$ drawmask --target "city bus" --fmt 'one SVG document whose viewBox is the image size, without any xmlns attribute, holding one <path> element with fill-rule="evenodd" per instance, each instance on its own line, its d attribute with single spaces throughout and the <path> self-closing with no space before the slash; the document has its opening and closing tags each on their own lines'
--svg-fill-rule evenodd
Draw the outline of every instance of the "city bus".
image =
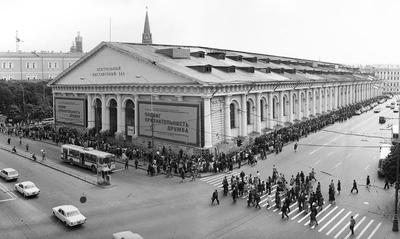
<svg viewBox="0 0 400 239">
<path fill-rule="evenodd" d="M 388 144 L 381 144 L 380 147 L 380 152 L 378 164 L 378 175 L 379 177 L 383 177 L 384 176 L 383 169 L 383 163 L 384 161 L 388 156 L 390 154 L 392 145 Z"/>
<path fill-rule="evenodd" d="M 79 146 L 70 144 L 66 144 L 61 146 L 61 158 L 64 162 L 68 162 L 72 165 L 76 165 L 90 169 L 95 173 L 99 167 L 104 169 L 106 166 L 111 171 L 115 169 L 115 155 L 110 153 L 105 152 L 93 149 L 94 148 L 86 148 Z"/>
</svg>

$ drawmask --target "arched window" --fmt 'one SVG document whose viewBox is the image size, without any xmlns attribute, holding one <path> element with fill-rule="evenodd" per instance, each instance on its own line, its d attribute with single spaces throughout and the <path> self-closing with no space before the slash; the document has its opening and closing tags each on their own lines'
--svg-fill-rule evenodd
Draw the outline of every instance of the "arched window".
<svg viewBox="0 0 400 239">
<path fill-rule="evenodd" d="M 278 109 L 279 105 L 278 100 L 276 97 L 273 97 L 273 105 L 272 103 L 273 107 L 273 111 L 272 109 L 273 113 L 273 118 L 276 119 L 278 118 Z"/>
<path fill-rule="evenodd" d="M 100 99 L 96 99 L 95 102 L 95 131 L 98 132 L 101 130 L 102 124 L 102 103 Z"/>
<path fill-rule="evenodd" d="M 251 124 L 251 105 L 250 101 L 247 101 L 246 105 L 247 107 L 247 124 Z"/>
<path fill-rule="evenodd" d="M 109 111 L 110 131 L 111 133 L 115 133 L 117 130 L 117 103 L 115 99 L 111 99 L 110 102 Z"/>
<path fill-rule="evenodd" d="M 231 129 L 236 128 L 236 121 L 235 116 L 236 118 L 235 111 L 235 105 L 236 104 L 232 103 L 230 105 L 230 125 Z"/>
<path fill-rule="evenodd" d="M 287 98 L 285 94 L 283 97 L 283 115 L 286 116 L 287 116 L 287 107 L 286 102 L 287 104 Z"/>
<path fill-rule="evenodd" d="M 266 120 L 264 118 L 264 113 L 265 101 L 266 100 L 262 99 L 260 101 L 260 115 L 261 121 L 262 121 Z"/>
<path fill-rule="evenodd" d="M 132 100 L 130 100 L 130 99 L 126 101 L 125 112 L 125 127 L 126 137 L 129 142 L 131 140 L 133 135 L 135 135 L 135 106 Z"/>
</svg>

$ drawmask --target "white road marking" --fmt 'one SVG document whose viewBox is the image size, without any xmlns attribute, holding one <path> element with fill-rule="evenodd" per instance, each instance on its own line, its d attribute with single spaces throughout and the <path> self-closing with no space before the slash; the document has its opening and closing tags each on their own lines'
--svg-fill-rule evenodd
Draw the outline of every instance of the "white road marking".
<svg viewBox="0 0 400 239">
<path fill-rule="evenodd" d="M 374 229 L 367 239 L 371 239 L 376 232 L 379 228 L 381 225 L 381 223 L 379 223 Z"/>
<path fill-rule="evenodd" d="M 306 214 L 303 218 L 298 221 L 299 224 L 301 222 L 311 214 L 311 209 L 310 212 Z"/>
<path fill-rule="evenodd" d="M 334 239 L 336 239 L 347 227 L 348 229 L 348 227 L 350 223 L 351 222 L 347 222 L 345 226 L 334 236 Z M 355 220 L 359 215 L 360 214 L 356 214 L 354 217 Z"/>
<path fill-rule="evenodd" d="M 326 223 L 323 227 L 318 230 L 318 232 L 320 232 L 324 229 L 335 219 L 337 218 L 335 217 L 337 217 L 346 209 L 341 209 L 337 214 Z"/>
<path fill-rule="evenodd" d="M 9 201 L 17 199 L 17 196 L 12 192 L 4 185 L 0 183 L 0 187 L 3 192 L 7 194 L 10 198 L 1 200 L 0 201 L 1 202 Z"/>
<path fill-rule="evenodd" d="M 117 172 L 125 170 L 126 169 L 121 168 L 119 169 L 113 170 L 113 172 Z"/>
<path fill-rule="evenodd" d="M 357 221 L 355 228 L 354 226 L 354 231 L 360 226 L 365 219 L 366 217 L 364 216 L 358 223 Z M 349 232 L 345 238 L 346 239 L 347 239 L 351 236 L 351 232 Z"/>
<path fill-rule="evenodd" d="M 352 156 L 352 153 L 350 153 L 346 155 L 346 158 L 348 158 Z"/>
<path fill-rule="evenodd" d="M 310 152 L 309 155 L 311 155 L 323 148 L 324 148 L 325 145 L 327 145 L 332 142 L 336 140 L 340 137 L 341 137 L 343 136 L 338 136 L 336 137 L 324 144 L 318 148 Z"/>
<path fill-rule="evenodd" d="M 367 225 L 361 232 L 356 239 L 360 239 L 361 237 L 369 227 L 374 221 L 372 218 L 369 223 Z"/>
<path fill-rule="evenodd" d="M 319 160 L 314 163 L 315 165 L 319 163 L 320 163 L 321 160 Z"/>
<path fill-rule="evenodd" d="M 342 162 L 337 163 L 334 167 L 335 168 L 336 168 L 342 164 Z"/>
<path fill-rule="evenodd" d="M 333 226 L 326 234 L 327 235 L 328 235 L 338 226 L 348 217 L 351 212 L 350 210 L 343 218 L 342 216 L 342 219 Z"/>
<path fill-rule="evenodd" d="M 318 216 L 322 215 L 323 212 L 329 208 L 332 204 L 328 204 L 328 206 L 324 208 L 321 212 L 318 213 L 316 217 L 318 218 Z M 309 221 L 305 223 L 304 226 L 307 226 L 310 222 Z"/>
</svg>

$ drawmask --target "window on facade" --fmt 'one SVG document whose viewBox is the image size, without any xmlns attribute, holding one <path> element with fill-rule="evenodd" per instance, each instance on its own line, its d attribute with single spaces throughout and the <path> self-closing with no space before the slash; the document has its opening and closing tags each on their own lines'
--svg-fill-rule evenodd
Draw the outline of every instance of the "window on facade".
<svg viewBox="0 0 400 239">
<path fill-rule="evenodd" d="M 51 69 L 52 67 L 52 63 L 50 62 L 48 62 L 48 68 Z"/>
<path fill-rule="evenodd" d="M 7 64 L 9 65 L 9 69 L 12 69 L 13 68 L 13 64 L 14 63 L 10 62 Z"/>
<path fill-rule="evenodd" d="M 57 66 L 57 62 L 54 62 L 54 67 L 56 70 Z"/>
<path fill-rule="evenodd" d="M 34 61 L 32 64 L 32 68 L 35 69 L 36 67 L 36 63 Z"/>
<path fill-rule="evenodd" d="M 230 127 L 231 129 L 236 127 L 235 116 L 235 105 L 236 104 L 232 103 L 230 105 Z"/>
<path fill-rule="evenodd" d="M 28 61 L 26 64 L 26 68 L 29 69 L 30 67 L 30 63 Z"/>
<path fill-rule="evenodd" d="M 2 68 L 5 69 L 6 69 L 7 64 L 5 63 L 7 62 L 3 62 L 2 64 Z"/>
<path fill-rule="evenodd" d="M 283 115 L 286 116 L 287 114 L 286 98 L 286 97 L 285 95 L 283 98 Z"/>
</svg>

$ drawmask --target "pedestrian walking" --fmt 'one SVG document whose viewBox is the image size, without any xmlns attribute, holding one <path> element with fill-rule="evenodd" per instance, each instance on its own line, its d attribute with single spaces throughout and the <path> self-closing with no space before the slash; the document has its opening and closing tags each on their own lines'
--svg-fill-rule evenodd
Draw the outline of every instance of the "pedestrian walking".
<svg viewBox="0 0 400 239">
<path fill-rule="evenodd" d="M 7 142 L 9 146 L 11 142 L 11 138 L 8 138 L 7 141 Z"/>
<path fill-rule="evenodd" d="M 286 216 L 288 220 L 289 218 L 289 217 L 287 213 L 287 210 L 288 208 L 286 204 L 284 204 L 281 209 L 282 214 L 282 218 L 283 220 L 285 215 Z"/>
<path fill-rule="evenodd" d="M 45 159 L 45 153 L 46 155 L 45 149 L 42 148 L 41 150 L 42 156 L 42 161 L 46 160 Z"/>
<path fill-rule="evenodd" d="M 384 189 L 389 189 L 389 182 L 388 178 L 385 178 L 385 182 Z"/>
<path fill-rule="evenodd" d="M 138 169 L 138 162 L 139 164 L 138 159 L 136 156 L 135 160 L 134 165 L 135 163 L 135 169 Z"/>
<path fill-rule="evenodd" d="M 22 143 L 22 136 L 20 136 L 19 139 L 19 145 L 23 144 Z"/>
<path fill-rule="evenodd" d="M 16 148 L 17 147 L 13 146 L 12 151 L 13 153 L 17 153 Z"/>
<path fill-rule="evenodd" d="M 211 202 L 212 206 L 215 200 L 217 201 L 217 205 L 219 205 L 218 192 L 216 188 L 212 195 L 212 199 L 211 197 L 212 203 Z"/>
<path fill-rule="evenodd" d="M 29 144 L 27 143 L 25 147 L 26 147 L 26 152 L 30 151 L 29 150 Z"/>
<path fill-rule="evenodd" d="M 340 195 L 341 188 L 341 184 L 340 180 L 338 180 L 337 187 L 338 195 Z"/>
<path fill-rule="evenodd" d="M 366 188 L 369 189 L 370 184 L 370 180 L 369 175 L 367 175 L 366 182 Z"/>
<path fill-rule="evenodd" d="M 298 146 L 297 141 L 294 145 L 294 151 L 297 152 L 297 148 Z"/>
<path fill-rule="evenodd" d="M 351 231 L 351 235 L 354 235 L 354 227 L 356 223 L 355 219 L 354 219 L 352 215 L 350 221 L 350 226 L 349 227 Z"/>
<path fill-rule="evenodd" d="M 357 184 L 355 180 L 353 180 L 353 186 L 351 190 L 351 194 L 353 191 L 354 190 L 356 190 L 357 195 L 358 193 L 358 191 Z"/>
<path fill-rule="evenodd" d="M 127 157 L 126 156 L 125 163 L 125 170 L 128 170 L 129 165 L 129 161 Z"/>
</svg>

